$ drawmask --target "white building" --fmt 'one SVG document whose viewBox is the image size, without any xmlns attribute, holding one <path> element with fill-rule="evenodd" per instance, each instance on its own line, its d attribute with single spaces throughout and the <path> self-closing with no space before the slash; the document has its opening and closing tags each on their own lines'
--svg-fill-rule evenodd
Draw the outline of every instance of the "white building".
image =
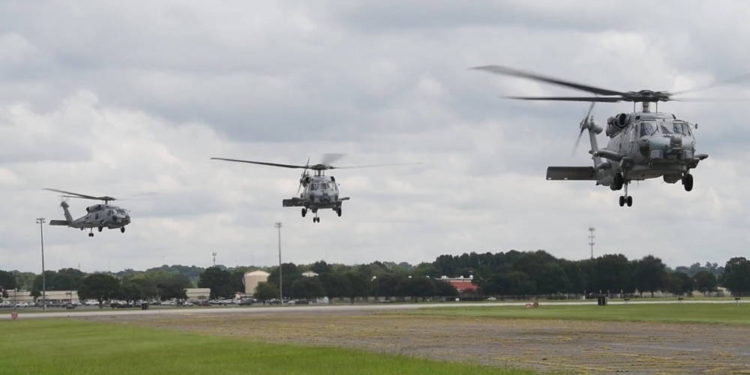
<svg viewBox="0 0 750 375">
<path fill-rule="evenodd" d="M 259 271 L 248 272 L 244 274 L 244 278 L 245 292 L 246 295 L 252 295 L 255 293 L 257 286 L 260 282 L 267 282 L 270 275 L 269 273 L 264 271 L 258 270 Z"/>
</svg>

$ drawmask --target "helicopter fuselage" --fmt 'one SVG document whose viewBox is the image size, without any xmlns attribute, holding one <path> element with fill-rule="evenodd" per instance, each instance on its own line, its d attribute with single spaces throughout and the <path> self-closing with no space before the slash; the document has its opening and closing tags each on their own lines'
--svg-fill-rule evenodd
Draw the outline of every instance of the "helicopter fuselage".
<svg viewBox="0 0 750 375">
<path fill-rule="evenodd" d="M 597 173 L 597 184 L 608 186 L 612 186 L 616 174 L 621 173 L 625 181 L 640 180 L 663 177 L 666 183 L 674 183 L 680 180 L 691 168 L 695 168 L 708 155 L 696 153 L 696 142 L 694 133 L 695 125 L 683 120 L 678 119 L 672 114 L 664 113 L 638 112 L 627 115 L 623 114 L 610 118 L 607 125 L 607 134 L 610 138 L 606 147 L 601 150 L 592 152 L 595 158 L 595 168 L 601 173 Z M 607 160 L 596 163 L 597 156 Z"/>
<path fill-rule="evenodd" d="M 68 209 L 68 205 L 65 201 L 60 204 L 65 214 L 66 220 L 51 220 L 50 225 L 66 226 L 83 230 L 97 228 L 101 231 L 103 228 L 112 229 L 120 229 L 124 233 L 124 227 L 131 223 L 131 219 L 128 211 L 119 207 L 107 204 L 98 204 L 86 207 L 87 214 L 74 220 Z"/>
<path fill-rule="evenodd" d="M 298 197 L 283 200 L 283 207 L 303 207 L 302 212 L 303 218 L 309 210 L 316 214 L 319 209 L 331 209 L 341 216 L 342 202 L 350 198 L 346 197 L 341 198 L 339 195 L 339 187 L 334 177 L 325 175 L 320 172 L 315 175 L 303 175 L 300 180 L 303 190 Z"/>
</svg>

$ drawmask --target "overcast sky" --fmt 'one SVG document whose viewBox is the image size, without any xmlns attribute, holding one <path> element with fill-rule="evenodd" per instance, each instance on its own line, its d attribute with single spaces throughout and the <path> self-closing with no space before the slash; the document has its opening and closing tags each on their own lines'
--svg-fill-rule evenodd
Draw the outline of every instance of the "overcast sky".
<svg viewBox="0 0 750 375">
<path fill-rule="evenodd" d="M 140 269 L 166 264 L 210 266 L 212 252 L 218 252 L 217 262 L 226 265 L 271 265 L 277 261 L 275 222 L 282 221 L 283 260 L 302 264 L 320 260 L 350 264 L 382 260 L 420 262 L 448 253 L 543 249 L 560 258 L 588 258 L 587 227 L 596 226 L 596 253 L 622 253 L 634 259 L 651 253 L 673 266 L 709 261 L 723 263 L 731 257 L 748 255 L 750 135 L 748 102 L 660 104 L 660 109 L 699 124 L 697 150 L 711 156 L 694 171 L 695 187 L 691 193 L 657 179 L 630 185 L 635 207 L 619 208 L 618 193 L 589 182 L 545 182 L 547 165 L 592 165 L 584 142 L 573 157 L 571 151 L 587 103 L 532 103 L 501 100 L 502 95 L 553 95 L 579 92 L 468 70 L 472 65 L 501 64 L 617 90 L 680 90 L 750 72 L 750 3 L 742 1 L 471 1 L 159 1 L 43 1 L 7 0 L 0 2 L 0 234 L 0 268 L 39 272 L 39 227 L 34 218 L 61 219 L 60 198 L 42 187 L 127 198 L 115 203 L 132 211 L 133 222 L 124 234 L 109 229 L 89 239 L 84 231 L 44 226 L 47 269 L 78 267 L 86 271 Z M 299 171 L 211 161 L 212 156 L 301 164 L 333 151 L 348 154 L 339 164 L 422 163 L 416 166 L 334 171 L 346 201 L 341 219 L 330 211 L 321 211 L 321 224 L 300 216 L 299 209 L 281 208 L 281 200 L 295 195 Z M 750 97 L 750 83 L 703 92 L 705 96 Z M 593 116 L 602 125 L 608 116 L 633 109 L 625 103 L 597 105 Z M 69 200 L 74 216 L 81 216 L 89 201 Z"/>
</svg>

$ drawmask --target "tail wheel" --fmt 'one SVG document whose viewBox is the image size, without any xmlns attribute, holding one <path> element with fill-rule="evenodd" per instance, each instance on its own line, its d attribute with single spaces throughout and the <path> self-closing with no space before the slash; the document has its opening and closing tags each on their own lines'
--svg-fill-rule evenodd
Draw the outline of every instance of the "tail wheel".
<svg viewBox="0 0 750 375">
<path fill-rule="evenodd" d="M 301 211 L 301 216 L 304 217 L 305 217 L 307 213 L 307 209 L 306 208 L 302 208 Z"/>
<path fill-rule="evenodd" d="M 342 210 L 343 209 L 340 208 L 336 209 L 336 212 L 339 217 L 343 216 L 342 215 Z"/>
<path fill-rule="evenodd" d="M 120 229 L 121 233 L 125 233 L 125 227 L 121 227 Z"/>
</svg>

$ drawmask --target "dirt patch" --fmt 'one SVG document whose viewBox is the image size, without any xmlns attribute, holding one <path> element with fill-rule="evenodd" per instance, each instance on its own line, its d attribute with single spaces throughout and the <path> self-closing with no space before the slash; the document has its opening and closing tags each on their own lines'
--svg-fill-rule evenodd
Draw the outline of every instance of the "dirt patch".
<svg viewBox="0 0 750 375">
<path fill-rule="evenodd" d="M 114 322 L 232 337 L 238 337 L 267 342 L 308 344 L 360 349 L 443 360 L 475 363 L 496 366 L 508 366 L 577 373 L 679 374 L 694 373 L 721 374 L 750 374 L 750 327 L 706 324 L 680 324 L 506 319 L 484 318 L 431 317 L 355 312 L 305 313 L 274 314 L 232 314 L 210 315 L 98 317 L 89 320 Z"/>
</svg>

